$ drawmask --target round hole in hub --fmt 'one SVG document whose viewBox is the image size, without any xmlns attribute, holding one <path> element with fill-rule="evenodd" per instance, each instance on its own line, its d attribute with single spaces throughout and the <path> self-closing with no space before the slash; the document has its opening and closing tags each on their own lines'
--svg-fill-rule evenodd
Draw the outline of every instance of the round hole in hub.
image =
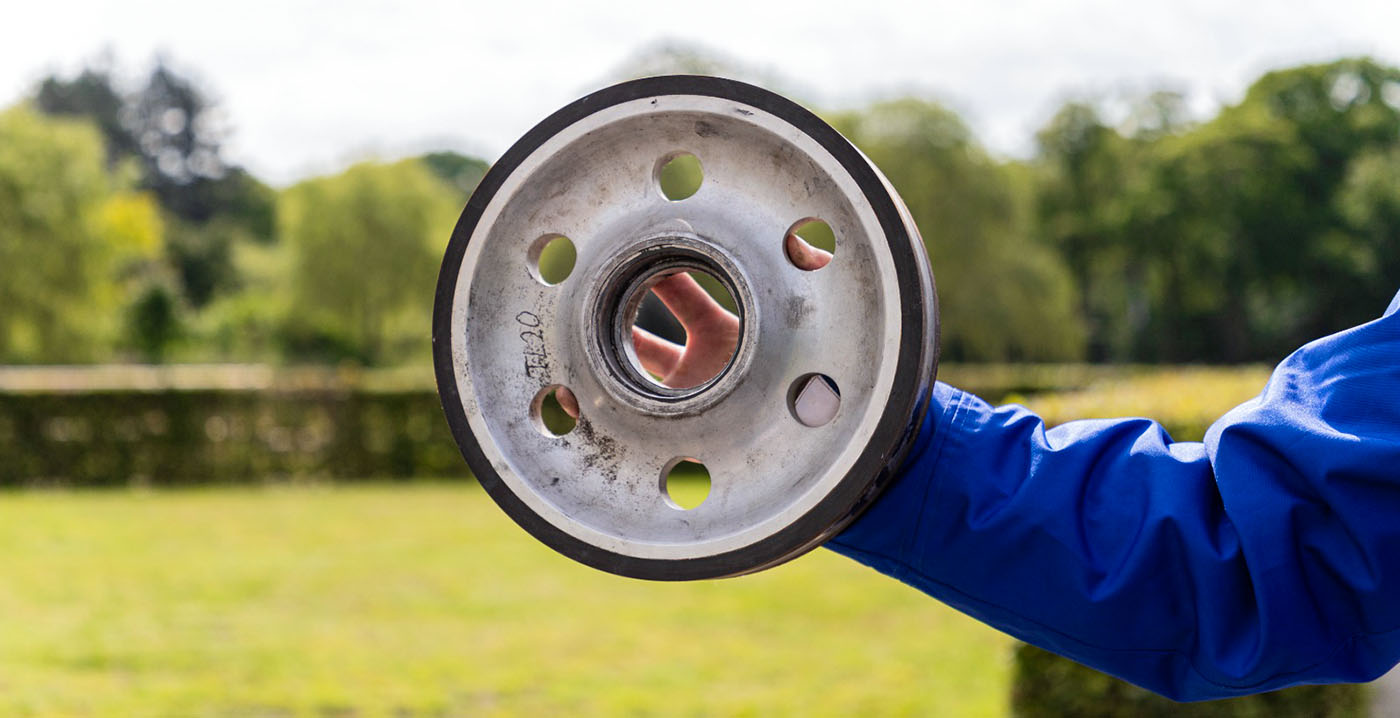
<svg viewBox="0 0 1400 718">
<path fill-rule="evenodd" d="M 546 436 L 559 437 L 570 433 L 577 425 L 577 415 L 579 410 L 576 399 L 569 389 L 561 385 L 550 385 L 541 389 L 532 400 L 530 407 L 531 418 L 538 430 Z M 564 406 L 568 405 L 569 411 Z"/>
<path fill-rule="evenodd" d="M 758 316 L 752 315 L 753 300 L 747 277 L 721 249 L 691 232 L 670 228 L 643 238 L 605 263 L 586 301 L 594 308 L 584 316 L 589 341 L 584 345 L 607 391 L 618 400 L 648 414 L 677 415 L 699 411 L 730 394 L 753 359 Z M 633 337 L 646 329 L 665 335 L 668 318 L 685 327 L 670 326 L 672 342 L 658 347 L 650 340 L 652 333 Z M 670 310 L 641 314 L 643 302 L 655 292 L 661 294 Z M 707 361 L 696 359 L 695 351 L 707 355 Z M 696 344 L 704 338 L 708 349 Z"/>
<path fill-rule="evenodd" d="M 836 240 L 835 235 L 829 224 L 820 219 L 808 217 L 794 223 L 784 235 L 784 251 L 790 262 L 795 266 L 806 271 L 815 271 L 827 265 L 832 259 L 836 250 Z"/>
<path fill-rule="evenodd" d="M 788 397 L 789 407 L 794 417 L 805 426 L 816 427 L 822 426 L 833 420 L 840 408 L 840 388 L 832 378 L 823 374 L 813 373 L 800 376 L 791 386 Z"/>
<path fill-rule="evenodd" d="M 531 274 L 542 283 L 550 286 L 560 284 L 572 273 L 576 260 L 576 251 L 572 242 L 565 236 L 558 234 L 547 234 L 536 239 L 530 246 L 527 253 L 527 258 Z"/>
<path fill-rule="evenodd" d="M 711 487 L 711 478 L 707 467 L 697 459 L 686 457 L 671 460 L 661 473 L 660 484 L 661 492 L 666 501 L 675 508 L 687 510 L 698 508 L 708 497 Z"/>
<path fill-rule="evenodd" d="M 703 180 L 703 171 L 699 159 L 693 154 L 682 152 L 665 157 L 659 164 L 656 173 L 656 179 L 663 196 L 672 201 L 679 201 L 692 196 L 699 190 Z"/>
<path fill-rule="evenodd" d="M 639 375 L 657 387 L 685 390 L 706 385 L 720 376 L 737 355 L 742 316 L 732 291 L 726 284 L 709 272 L 692 269 L 688 271 L 660 271 L 642 280 L 633 290 L 632 299 L 624 305 L 628 330 L 625 339 L 629 363 Z"/>
</svg>

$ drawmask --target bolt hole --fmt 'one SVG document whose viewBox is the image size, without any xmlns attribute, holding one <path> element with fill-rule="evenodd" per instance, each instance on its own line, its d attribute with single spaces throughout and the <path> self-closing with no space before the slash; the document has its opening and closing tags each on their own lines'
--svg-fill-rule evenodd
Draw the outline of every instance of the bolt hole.
<svg viewBox="0 0 1400 718">
<path fill-rule="evenodd" d="M 578 411 L 577 402 L 571 391 L 561 385 L 549 385 L 540 390 L 532 401 L 530 409 L 531 417 L 538 430 L 546 436 L 559 437 L 569 433 L 577 426 L 577 419 L 564 409 L 559 397 L 559 391 L 566 392 L 564 401 L 569 402 L 574 410 Z"/>
<path fill-rule="evenodd" d="M 827 375 L 814 373 L 801 376 L 793 383 L 789 393 L 789 407 L 794 417 L 802 424 L 809 427 L 818 427 L 829 423 L 836 415 L 840 406 L 840 389 L 836 382 Z"/>
<path fill-rule="evenodd" d="M 660 486 L 662 494 L 673 507 L 686 510 L 694 509 L 702 504 L 709 495 L 711 487 L 711 478 L 707 467 L 696 459 L 685 457 L 672 460 L 662 472 Z"/>
<path fill-rule="evenodd" d="M 531 274 L 540 282 L 550 286 L 559 284 L 569 277 L 575 265 L 577 256 L 575 247 L 567 237 L 557 234 L 547 234 L 537 239 L 531 244 L 527 254 Z"/>
<path fill-rule="evenodd" d="M 663 160 L 656 173 L 656 179 L 664 197 L 672 201 L 679 201 L 691 197 L 699 190 L 703 180 L 703 171 L 699 160 L 695 155 L 688 153 L 678 153 Z"/>
<path fill-rule="evenodd" d="M 805 218 L 792 225 L 784 237 L 784 250 L 790 262 L 801 270 L 814 271 L 827 265 L 833 257 L 836 249 L 836 240 L 834 232 L 826 221 L 815 218 Z"/>
</svg>

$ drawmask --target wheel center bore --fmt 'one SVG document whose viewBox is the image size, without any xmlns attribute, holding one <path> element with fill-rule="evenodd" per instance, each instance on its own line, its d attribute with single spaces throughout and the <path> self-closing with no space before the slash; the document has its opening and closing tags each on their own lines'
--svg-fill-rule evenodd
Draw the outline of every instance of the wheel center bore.
<svg viewBox="0 0 1400 718">
<path fill-rule="evenodd" d="M 752 355 L 756 321 L 751 291 L 737 265 L 717 246 L 692 233 L 670 231 L 642 239 L 608 261 L 587 305 L 592 308 L 585 323 L 585 346 L 602 383 L 615 398 L 649 413 L 669 415 L 695 412 L 713 404 L 738 382 Z M 739 327 L 737 343 L 728 362 L 712 376 L 692 386 L 668 387 L 645 369 L 633 341 L 633 328 L 639 309 L 655 284 L 680 272 L 700 273 L 715 279 L 734 301 Z"/>
</svg>

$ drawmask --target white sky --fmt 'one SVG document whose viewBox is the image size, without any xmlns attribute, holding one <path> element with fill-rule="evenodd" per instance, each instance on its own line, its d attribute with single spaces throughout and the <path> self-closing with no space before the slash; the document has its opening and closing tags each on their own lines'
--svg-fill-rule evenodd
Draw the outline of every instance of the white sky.
<svg viewBox="0 0 1400 718">
<path fill-rule="evenodd" d="M 390 156 L 446 147 L 493 159 L 538 120 L 579 95 L 596 88 L 637 49 L 666 38 L 701 44 L 749 65 L 787 77 L 823 107 L 843 107 L 912 90 L 942 100 L 961 112 L 988 146 L 1002 154 L 1025 155 L 1035 132 L 1065 97 L 1166 83 L 1189 92 L 1199 112 L 1235 100 L 1258 73 L 1281 65 L 1365 53 L 1393 63 L 1400 59 L 1400 3 L 1393 0 L 1334 0 L 1309 4 L 1292 0 L 1165 0 L 1149 4 L 1098 0 L 916 2 L 815 0 L 792 8 L 750 0 L 695 2 L 551 0 L 427 1 L 343 0 L 337 3 L 249 0 L 213 3 L 184 0 L 5 0 L 0 5 L 0 106 L 16 101 L 49 71 L 72 72 L 107 48 L 128 71 L 146 70 L 157 51 L 168 55 L 179 70 L 196 76 L 223 106 L 233 129 L 226 154 L 276 185 L 334 169 L 369 155 Z"/>
</svg>

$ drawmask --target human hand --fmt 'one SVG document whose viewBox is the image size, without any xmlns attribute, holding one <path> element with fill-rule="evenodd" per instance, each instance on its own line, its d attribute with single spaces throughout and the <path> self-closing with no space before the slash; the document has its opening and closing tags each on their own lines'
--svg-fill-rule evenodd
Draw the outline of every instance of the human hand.
<svg viewBox="0 0 1400 718">
<path fill-rule="evenodd" d="M 833 257 L 832 253 L 813 246 L 795 234 L 789 233 L 785 240 L 785 251 L 787 256 L 796 267 L 805 271 L 813 271 L 825 267 Z"/>
<path fill-rule="evenodd" d="M 686 345 L 678 345 L 637 327 L 633 327 L 633 343 L 637 356 L 645 370 L 661 378 L 661 383 L 667 387 L 684 388 L 699 385 L 719 373 L 731 359 L 737 346 L 740 327 L 738 318 L 722 306 L 687 273 L 682 272 L 666 277 L 653 286 L 652 291 L 681 324 L 686 334 Z M 831 261 L 832 254 L 812 246 L 791 232 L 785 239 L 785 252 L 794 265 L 808 271 L 822 268 Z M 566 387 L 556 390 L 556 397 L 564 411 L 575 418 L 580 414 L 576 397 Z"/>
</svg>

